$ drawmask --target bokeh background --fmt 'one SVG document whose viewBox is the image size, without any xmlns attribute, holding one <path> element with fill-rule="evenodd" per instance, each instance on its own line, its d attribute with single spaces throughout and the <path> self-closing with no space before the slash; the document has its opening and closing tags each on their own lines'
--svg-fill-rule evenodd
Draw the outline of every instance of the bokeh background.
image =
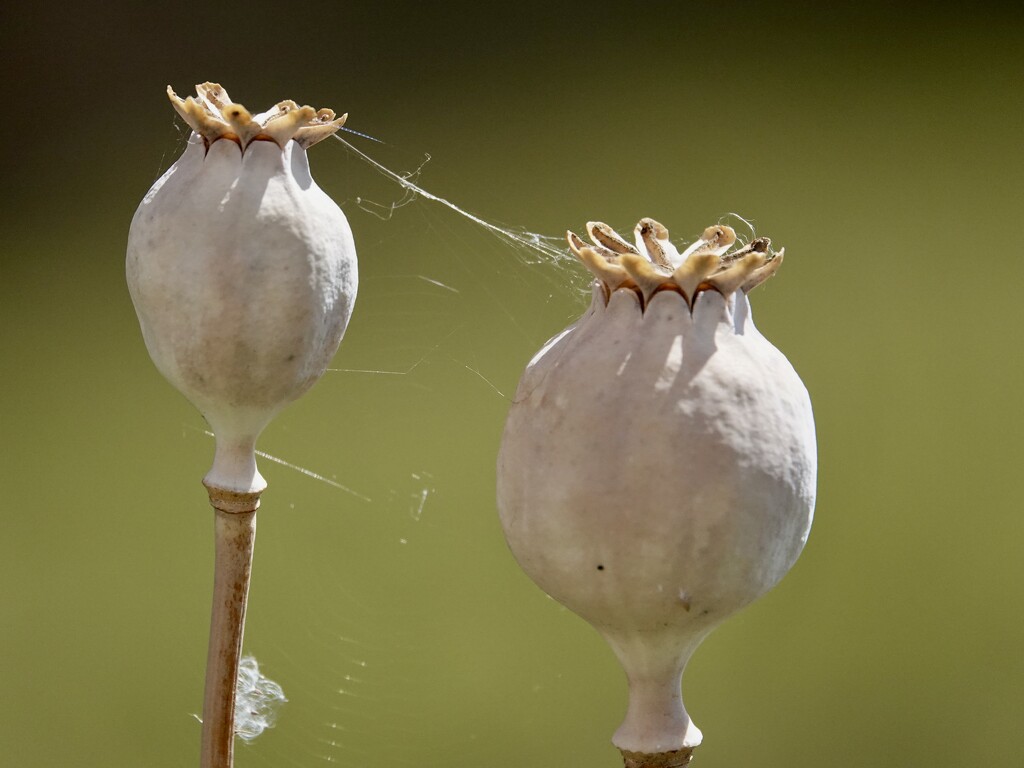
<svg viewBox="0 0 1024 768">
<path fill-rule="evenodd" d="M 1024 123 L 1022 13 L 1009 5 L 682 2 L 668 4 L 315 2 L 32 4 L 15 0 L 1 10 L 4 97 L 0 275 L 0 764 L 7 766 L 188 766 L 196 763 L 212 557 L 211 515 L 200 482 L 213 452 L 201 418 L 157 373 L 145 352 L 123 278 L 124 245 L 134 206 L 182 149 L 186 133 L 162 91 L 217 79 L 240 101 L 259 110 L 285 97 L 350 113 L 349 125 L 384 142 L 346 137 L 383 164 L 490 221 L 551 237 L 596 218 L 628 231 L 642 215 L 660 219 L 681 242 L 735 212 L 788 251 L 781 274 L 753 295 L 757 324 L 790 358 L 810 389 L 819 426 L 820 480 L 816 523 L 805 555 L 780 587 L 712 634 L 693 659 L 683 685 L 689 711 L 706 735 L 695 766 L 1021 766 L 1020 724 L 1024 719 L 1024 525 L 1020 500 L 1024 375 L 1019 288 Z M 267 429 L 260 448 L 323 479 L 269 461 L 245 645 L 289 697 L 275 728 L 238 752 L 238 767 L 512 766 L 618 766 L 610 736 L 625 711 L 625 679 L 597 633 L 542 594 L 520 573 L 503 542 L 494 504 L 494 459 L 510 395 L 529 356 L 584 308 L 583 272 L 502 240 L 436 203 L 409 197 L 337 142 L 312 150 L 313 176 L 344 206 L 358 242 L 362 277 L 357 312 L 330 374 Z"/>
</svg>

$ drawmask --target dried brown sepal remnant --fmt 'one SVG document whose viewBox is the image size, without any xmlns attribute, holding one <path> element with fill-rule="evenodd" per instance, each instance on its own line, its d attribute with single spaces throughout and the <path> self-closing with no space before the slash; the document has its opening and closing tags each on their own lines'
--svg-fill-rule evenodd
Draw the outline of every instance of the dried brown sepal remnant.
<svg viewBox="0 0 1024 768">
<path fill-rule="evenodd" d="M 292 100 L 281 101 L 265 112 L 253 116 L 243 105 L 231 101 L 225 89 L 218 84 L 209 82 L 196 85 L 197 96 L 183 99 L 177 96 L 171 87 L 167 86 L 167 94 L 175 110 L 196 133 L 202 137 L 207 146 L 220 139 L 236 141 L 243 150 L 254 141 L 273 141 L 283 148 L 289 140 L 294 140 L 305 149 L 334 134 L 345 122 L 347 114 L 337 118 L 333 110 L 325 109 L 316 110 L 309 106 L 300 106 Z"/>
<path fill-rule="evenodd" d="M 594 245 L 588 244 L 572 232 L 567 232 L 567 240 L 572 251 L 601 283 L 606 297 L 619 288 L 635 290 L 645 306 L 656 292 L 670 289 L 683 295 L 691 308 L 698 293 L 711 289 L 727 297 L 737 291 L 748 292 L 775 274 L 783 259 L 784 250 L 772 251 L 769 238 L 758 238 L 734 250 L 736 235 L 732 228 L 722 225 L 708 227 L 700 238 L 680 254 L 671 243 L 667 228 L 652 219 L 644 217 L 634 229 L 637 243 L 635 248 L 607 225 L 599 222 L 589 222 L 586 228 Z"/>
<path fill-rule="evenodd" d="M 682 768 L 690 764 L 693 754 L 693 748 L 685 747 L 674 751 L 650 754 L 620 750 L 623 756 L 625 768 Z"/>
</svg>

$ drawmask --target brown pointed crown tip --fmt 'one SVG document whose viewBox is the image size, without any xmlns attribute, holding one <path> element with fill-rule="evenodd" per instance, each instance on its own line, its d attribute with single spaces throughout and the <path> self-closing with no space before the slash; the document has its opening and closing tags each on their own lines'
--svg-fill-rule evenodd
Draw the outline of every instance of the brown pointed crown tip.
<svg viewBox="0 0 1024 768">
<path fill-rule="evenodd" d="M 636 245 L 630 243 L 603 222 L 588 222 L 586 228 L 593 245 L 589 244 L 570 230 L 566 233 L 570 249 L 603 286 L 606 296 L 618 288 L 635 289 L 645 306 L 655 292 L 672 290 L 682 294 L 691 307 L 698 293 L 705 290 L 714 290 L 727 297 L 738 290 L 747 293 L 775 274 L 782 262 L 784 250 L 773 252 L 769 238 L 760 237 L 738 247 L 735 230 L 725 225 L 716 225 L 706 228 L 699 239 L 680 252 L 670 242 L 668 229 L 651 218 L 643 218 L 635 227 Z"/>
<path fill-rule="evenodd" d="M 337 118 L 333 110 L 325 108 L 317 110 L 309 106 L 300 106 L 292 100 L 282 101 L 261 114 L 253 115 L 243 105 L 232 101 L 224 88 L 218 83 L 207 82 L 196 85 L 196 97 L 190 96 L 183 99 L 176 94 L 171 86 L 167 85 L 167 93 L 173 107 L 195 133 L 202 137 L 207 146 L 220 139 L 227 138 L 238 142 L 243 150 L 254 140 L 272 140 L 283 148 L 289 140 L 295 140 L 304 150 L 334 134 L 345 122 L 347 114 Z"/>
</svg>

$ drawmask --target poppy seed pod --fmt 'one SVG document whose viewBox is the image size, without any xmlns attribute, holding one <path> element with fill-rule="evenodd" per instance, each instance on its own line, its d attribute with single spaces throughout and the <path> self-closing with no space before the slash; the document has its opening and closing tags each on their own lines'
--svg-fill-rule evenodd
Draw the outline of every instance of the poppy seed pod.
<svg viewBox="0 0 1024 768">
<path fill-rule="evenodd" d="M 815 497 L 816 446 L 809 394 L 786 358 L 754 328 L 747 292 L 775 273 L 783 258 L 764 237 L 737 248 L 735 232 L 724 226 L 709 227 L 698 241 L 680 253 L 659 223 L 645 218 L 636 226 L 635 246 L 599 222 L 587 225 L 593 246 L 569 232 L 569 246 L 595 276 L 591 305 L 581 319 L 549 341 L 530 362 L 520 382 L 506 424 L 498 463 L 497 494 L 500 516 L 510 548 L 522 568 L 544 591 L 591 623 L 607 639 L 625 669 L 631 694 L 626 719 L 613 738 L 629 766 L 684 766 L 702 737 L 683 708 L 680 680 L 689 657 L 715 625 L 771 588 L 793 566 L 809 534 Z"/>
<path fill-rule="evenodd" d="M 266 486 L 256 467 L 253 450 L 258 436 L 276 412 L 307 390 L 321 376 L 340 343 L 351 314 L 357 291 L 357 261 L 350 228 L 341 210 L 312 180 L 305 149 L 338 130 L 346 117 L 285 101 L 254 117 L 215 83 L 197 85 L 197 97 L 180 98 L 168 87 L 171 103 L 193 131 L 184 153 L 150 189 L 132 219 L 127 251 L 127 280 L 148 351 L 160 371 L 203 413 L 217 438 L 214 464 L 205 484 L 236 493 L 257 493 Z"/>
</svg>

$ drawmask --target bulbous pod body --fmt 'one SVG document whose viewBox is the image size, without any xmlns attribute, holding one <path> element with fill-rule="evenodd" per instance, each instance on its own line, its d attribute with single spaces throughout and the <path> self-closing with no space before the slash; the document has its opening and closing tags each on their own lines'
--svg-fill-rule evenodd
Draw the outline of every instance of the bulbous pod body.
<svg viewBox="0 0 1024 768">
<path fill-rule="evenodd" d="M 692 651 L 716 624 L 772 587 L 792 566 L 806 541 L 813 513 L 816 465 L 814 424 L 808 394 L 789 362 L 753 325 L 746 290 L 775 271 L 780 256 L 768 253 L 766 240 L 731 258 L 722 254 L 736 238 L 728 228 L 712 228 L 682 256 L 674 251 L 663 228 L 647 219 L 638 226 L 637 246 L 627 244 L 602 225 L 592 225 L 593 249 L 570 235 L 571 246 L 598 275 L 590 307 L 579 321 L 548 342 L 527 366 L 508 416 L 498 463 L 498 505 L 509 546 L 526 573 L 546 592 L 591 623 L 605 636 L 624 666 L 630 685 L 630 709 L 613 742 L 627 754 L 659 755 L 691 750 L 702 739 L 683 709 L 679 680 Z"/>
<path fill-rule="evenodd" d="M 172 102 L 194 129 L 185 152 L 153 186 L 136 211 L 129 234 L 126 269 L 128 283 L 148 351 L 160 371 L 204 414 L 215 434 L 218 448 L 207 484 L 240 492 L 262 490 L 265 484 L 251 455 L 257 437 L 276 412 L 306 391 L 321 376 L 338 347 L 349 320 L 357 292 L 357 261 L 351 230 L 340 209 L 311 178 L 305 147 L 337 130 L 344 118 L 335 121 L 333 112 L 283 102 L 267 113 L 252 117 L 215 84 L 197 86 L 201 98 L 182 101 L 170 92 Z"/>
</svg>

